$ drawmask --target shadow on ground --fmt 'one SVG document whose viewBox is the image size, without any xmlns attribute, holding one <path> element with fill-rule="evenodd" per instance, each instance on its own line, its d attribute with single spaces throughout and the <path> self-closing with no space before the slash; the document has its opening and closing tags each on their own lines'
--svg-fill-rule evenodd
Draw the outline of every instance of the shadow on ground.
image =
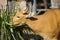
<svg viewBox="0 0 60 40">
<path fill-rule="evenodd" d="M 24 26 L 15 27 L 15 29 L 13 29 L 17 32 L 20 32 L 20 34 L 24 40 L 43 40 L 43 37 L 40 36 L 36 34 L 35 33 L 32 29 L 27 26 L 29 25 L 22 25 Z M 17 40 L 19 40 L 21 39 L 17 39 L 19 38 L 17 37 L 16 36 Z M 25 31 L 25 32 L 24 33 L 24 31 Z"/>
</svg>

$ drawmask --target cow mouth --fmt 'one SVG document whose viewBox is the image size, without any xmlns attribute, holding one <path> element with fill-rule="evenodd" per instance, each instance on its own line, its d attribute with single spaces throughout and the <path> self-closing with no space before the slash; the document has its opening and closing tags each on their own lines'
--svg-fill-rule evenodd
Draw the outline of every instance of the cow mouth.
<svg viewBox="0 0 60 40">
<path fill-rule="evenodd" d="M 21 26 L 21 24 L 13 24 L 13 26 Z"/>
<path fill-rule="evenodd" d="M 22 23 L 20 24 L 14 24 L 12 25 L 16 27 L 21 26 L 25 24 Z"/>
</svg>

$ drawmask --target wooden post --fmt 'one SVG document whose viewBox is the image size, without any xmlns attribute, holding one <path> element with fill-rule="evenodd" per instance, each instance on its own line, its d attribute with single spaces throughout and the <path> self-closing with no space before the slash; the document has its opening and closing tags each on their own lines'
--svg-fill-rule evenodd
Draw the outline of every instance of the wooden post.
<svg viewBox="0 0 60 40">
<path fill-rule="evenodd" d="M 31 2 L 29 2 L 29 17 L 33 17 L 31 16 L 36 15 L 36 0 L 33 0 L 33 6 Z"/>
<path fill-rule="evenodd" d="M 45 9 L 47 9 L 47 1 L 46 0 L 42 0 L 44 1 Z"/>
<path fill-rule="evenodd" d="M 30 1 L 28 4 L 29 8 L 28 6 L 29 10 L 29 17 L 31 17 L 32 9 L 32 3 Z"/>
<path fill-rule="evenodd" d="M 59 9 L 60 7 L 60 0 L 58 0 L 57 2 L 58 4 Z"/>
<path fill-rule="evenodd" d="M 8 1 L 9 11 L 9 12 L 13 12 L 15 8 L 15 1 Z"/>
<path fill-rule="evenodd" d="M 33 0 L 33 6 L 32 11 L 36 16 L 36 0 Z"/>
<path fill-rule="evenodd" d="M 58 8 L 58 2 L 57 1 L 59 0 L 51 0 L 51 8 Z"/>
</svg>

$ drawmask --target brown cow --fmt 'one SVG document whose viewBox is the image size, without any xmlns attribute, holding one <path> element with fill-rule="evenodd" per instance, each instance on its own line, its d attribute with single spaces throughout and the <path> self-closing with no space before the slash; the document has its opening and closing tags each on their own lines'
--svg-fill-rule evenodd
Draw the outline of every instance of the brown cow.
<svg viewBox="0 0 60 40">
<path fill-rule="evenodd" d="M 60 30 L 59 31 L 60 26 L 59 28 L 60 24 L 60 9 L 51 9 L 47 10 L 43 15 L 34 16 L 29 19 L 25 17 L 29 14 L 26 14 L 24 15 L 23 11 L 21 11 L 14 16 L 13 19 L 13 25 L 20 25 L 20 26 L 24 24 L 24 23 L 28 24 L 30 28 L 34 30 L 35 32 L 44 38 L 44 40 L 59 40 L 57 39 L 58 35 L 58 34 Z"/>
</svg>

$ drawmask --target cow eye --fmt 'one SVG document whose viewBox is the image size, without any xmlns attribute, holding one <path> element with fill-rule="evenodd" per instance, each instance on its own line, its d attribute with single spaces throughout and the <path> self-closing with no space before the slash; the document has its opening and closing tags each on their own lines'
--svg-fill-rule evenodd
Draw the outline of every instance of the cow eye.
<svg viewBox="0 0 60 40">
<path fill-rule="evenodd" d="M 24 13 L 23 15 L 28 15 L 28 13 Z"/>
<path fill-rule="evenodd" d="M 17 18 L 20 18 L 20 16 L 17 16 Z"/>
</svg>

